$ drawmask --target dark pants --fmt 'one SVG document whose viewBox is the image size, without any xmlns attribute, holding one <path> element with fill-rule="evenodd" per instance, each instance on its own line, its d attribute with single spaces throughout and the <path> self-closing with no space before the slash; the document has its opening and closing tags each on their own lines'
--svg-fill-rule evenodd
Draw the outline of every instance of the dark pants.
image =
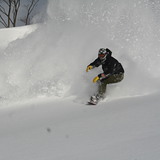
<svg viewBox="0 0 160 160">
<path fill-rule="evenodd" d="M 119 73 L 121 74 L 116 74 L 112 75 L 106 79 L 102 80 L 103 81 L 98 82 L 98 93 L 99 97 L 105 98 L 104 97 L 106 90 L 107 84 L 116 83 L 122 81 L 124 77 L 124 73 Z"/>
</svg>

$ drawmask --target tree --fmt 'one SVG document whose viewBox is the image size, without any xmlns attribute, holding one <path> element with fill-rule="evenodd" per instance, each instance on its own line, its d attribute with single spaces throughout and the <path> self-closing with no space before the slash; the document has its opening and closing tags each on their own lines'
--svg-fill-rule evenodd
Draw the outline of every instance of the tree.
<svg viewBox="0 0 160 160">
<path fill-rule="evenodd" d="M 30 4 L 26 5 L 25 6 L 27 10 L 27 13 L 25 19 L 24 17 L 24 21 L 26 25 L 30 24 L 30 19 L 31 21 L 30 17 L 31 13 L 32 12 L 34 8 L 37 4 L 39 0 L 30 0 Z"/>
<path fill-rule="evenodd" d="M 14 28 L 16 25 L 17 18 L 18 12 L 20 5 L 20 0 L 12 0 L 13 2 L 12 1 L 13 5 L 13 14 L 12 12 L 13 16 L 13 24 L 12 22 Z"/>
<path fill-rule="evenodd" d="M 0 22 L 3 26 L 7 28 L 8 27 L 15 27 L 17 22 L 18 12 L 21 4 L 21 0 L 0 0 Z M 24 18 L 20 18 L 21 21 L 25 23 L 25 25 L 31 24 L 30 23 L 31 18 L 30 17 L 32 12 L 39 1 L 40 0 L 30 0 L 27 2 L 25 2 L 29 4 L 23 6 L 27 9 L 27 12 Z"/>
<path fill-rule="evenodd" d="M 14 27 L 16 26 L 17 16 L 20 5 L 20 0 L 2 0 L 0 3 L 0 23 L 5 27 L 10 27 L 12 23 L 13 28 Z"/>
</svg>

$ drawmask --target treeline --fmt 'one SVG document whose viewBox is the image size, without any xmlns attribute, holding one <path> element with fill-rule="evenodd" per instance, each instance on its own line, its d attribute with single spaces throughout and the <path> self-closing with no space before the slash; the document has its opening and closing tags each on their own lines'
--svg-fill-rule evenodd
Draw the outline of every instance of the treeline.
<svg viewBox="0 0 160 160">
<path fill-rule="evenodd" d="M 24 1 L 24 0 L 0 0 L 0 22 L 3 26 L 7 28 L 11 27 L 15 27 L 17 24 L 17 20 L 19 20 L 26 25 L 30 24 L 31 20 L 31 14 L 36 6 L 38 4 L 39 0 L 25 0 L 25 2 L 22 6 L 22 1 Z M 21 7 L 23 7 L 23 17 L 18 17 L 18 13 Z"/>
</svg>

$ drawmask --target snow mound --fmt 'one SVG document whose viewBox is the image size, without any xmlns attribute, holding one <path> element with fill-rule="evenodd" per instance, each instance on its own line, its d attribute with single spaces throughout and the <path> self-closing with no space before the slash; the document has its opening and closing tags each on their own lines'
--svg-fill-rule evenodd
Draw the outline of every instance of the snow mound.
<svg viewBox="0 0 160 160">
<path fill-rule="evenodd" d="M 0 35 L 1 33 L 0 40 L 0 49 L 5 49 L 9 44 L 10 43 L 13 41 L 15 41 L 15 40 L 24 38 L 29 34 L 33 32 L 37 27 L 37 25 L 29 25 L 31 26 L 18 27 L 10 28 L 0 29 Z"/>
</svg>

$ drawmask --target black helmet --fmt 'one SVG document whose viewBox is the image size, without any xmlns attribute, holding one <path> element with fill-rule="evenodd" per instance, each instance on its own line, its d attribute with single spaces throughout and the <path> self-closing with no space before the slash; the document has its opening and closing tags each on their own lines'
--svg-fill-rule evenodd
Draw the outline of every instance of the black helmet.
<svg viewBox="0 0 160 160">
<path fill-rule="evenodd" d="M 99 54 L 106 54 L 106 49 L 104 48 L 100 48 L 99 50 Z"/>
<path fill-rule="evenodd" d="M 107 48 L 106 49 L 104 48 L 100 48 L 98 54 L 98 58 L 99 56 L 100 60 L 105 61 L 107 56 L 111 56 L 112 52 Z"/>
</svg>

